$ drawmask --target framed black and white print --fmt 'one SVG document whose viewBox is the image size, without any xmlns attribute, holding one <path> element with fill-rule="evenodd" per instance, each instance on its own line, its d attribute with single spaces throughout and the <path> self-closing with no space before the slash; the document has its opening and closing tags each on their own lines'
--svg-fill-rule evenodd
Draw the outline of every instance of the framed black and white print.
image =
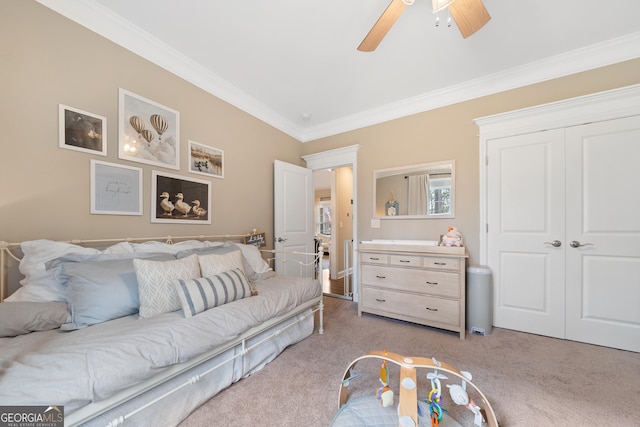
<svg viewBox="0 0 640 427">
<path fill-rule="evenodd" d="M 205 175 L 217 178 L 224 178 L 224 151 L 222 150 L 205 145 L 190 140 L 188 141 L 189 153 L 189 171 L 193 173 Z"/>
<path fill-rule="evenodd" d="M 61 104 L 59 104 L 59 147 L 67 149 L 105 156 L 107 155 L 107 121 L 106 117 Z"/>
<path fill-rule="evenodd" d="M 208 224 L 211 224 L 211 190 L 209 181 L 176 175 L 163 173 L 152 170 L 151 203 L 151 223 L 158 223 Z"/>
<path fill-rule="evenodd" d="M 121 215 L 143 215 L 142 198 L 143 191 L 142 184 L 142 169 L 140 168 L 104 162 L 92 159 L 91 162 L 91 214 L 98 214 Z"/>
<path fill-rule="evenodd" d="M 119 89 L 119 129 L 118 154 L 119 158 L 132 161 L 178 170 L 180 169 L 180 127 L 179 112 L 123 89 Z"/>
</svg>

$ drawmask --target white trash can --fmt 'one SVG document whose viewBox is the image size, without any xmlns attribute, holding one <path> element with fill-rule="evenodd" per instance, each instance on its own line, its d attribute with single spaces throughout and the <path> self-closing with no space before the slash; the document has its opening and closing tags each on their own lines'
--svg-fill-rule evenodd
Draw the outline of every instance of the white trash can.
<svg viewBox="0 0 640 427">
<path fill-rule="evenodd" d="M 466 329 L 474 334 L 483 335 L 490 335 L 492 331 L 493 298 L 492 291 L 492 272 L 488 267 L 480 266 L 467 267 L 466 286 Z"/>
</svg>

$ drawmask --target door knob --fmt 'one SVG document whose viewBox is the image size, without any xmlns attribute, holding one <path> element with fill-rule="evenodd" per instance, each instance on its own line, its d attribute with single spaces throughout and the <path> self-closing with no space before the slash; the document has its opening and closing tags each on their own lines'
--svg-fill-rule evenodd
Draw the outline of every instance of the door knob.
<svg viewBox="0 0 640 427">
<path fill-rule="evenodd" d="M 584 246 L 593 245 L 592 243 L 586 243 L 582 244 L 579 242 L 574 240 L 570 242 L 570 246 L 573 248 L 576 248 Z"/>
<path fill-rule="evenodd" d="M 277 239 L 277 243 L 278 241 L 279 243 L 287 241 L 287 239 L 284 239 L 280 237 Z"/>
<path fill-rule="evenodd" d="M 560 247 L 562 245 L 561 241 L 557 240 L 555 240 L 551 242 L 544 242 L 545 244 L 549 244 L 555 247 Z"/>
</svg>

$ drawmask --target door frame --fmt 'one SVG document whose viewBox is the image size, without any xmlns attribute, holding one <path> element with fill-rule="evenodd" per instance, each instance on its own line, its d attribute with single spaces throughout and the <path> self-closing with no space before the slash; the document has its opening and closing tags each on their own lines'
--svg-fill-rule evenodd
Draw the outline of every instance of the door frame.
<svg viewBox="0 0 640 427">
<path fill-rule="evenodd" d="M 487 146 L 487 142 L 493 139 L 573 126 L 587 123 L 604 121 L 640 115 L 640 84 L 625 87 L 545 104 L 504 113 L 474 119 L 473 121 L 479 128 L 479 192 L 480 230 L 484 230 L 479 237 L 480 246 L 479 260 L 482 265 L 486 265 L 488 258 L 488 229 Z"/>
<path fill-rule="evenodd" d="M 353 182 L 353 210 L 352 214 L 353 226 L 353 241 L 351 258 L 353 261 L 353 265 L 357 265 L 358 260 L 357 256 L 358 228 L 357 220 L 358 216 L 357 209 L 358 205 L 357 200 L 357 153 L 360 147 L 359 144 L 349 146 L 302 156 L 303 160 L 307 162 L 307 167 L 313 171 L 317 170 L 341 167 L 352 166 Z M 353 284 L 359 284 L 358 269 L 353 268 Z M 353 286 L 353 301 L 358 303 L 358 286 Z"/>
</svg>

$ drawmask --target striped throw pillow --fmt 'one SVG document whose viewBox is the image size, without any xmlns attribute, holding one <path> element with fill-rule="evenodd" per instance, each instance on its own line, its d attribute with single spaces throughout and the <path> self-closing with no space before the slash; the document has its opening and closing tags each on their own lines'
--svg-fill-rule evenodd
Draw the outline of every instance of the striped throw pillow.
<svg viewBox="0 0 640 427">
<path fill-rule="evenodd" d="M 185 317 L 191 317 L 206 310 L 237 300 L 251 296 L 252 292 L 251 288 L 242 270 L 236 268 L 218 274 L 207 277 L 186 280 L 180 279 L 174 280 L 173 284 L 180 301 Z"/>
</svg>

